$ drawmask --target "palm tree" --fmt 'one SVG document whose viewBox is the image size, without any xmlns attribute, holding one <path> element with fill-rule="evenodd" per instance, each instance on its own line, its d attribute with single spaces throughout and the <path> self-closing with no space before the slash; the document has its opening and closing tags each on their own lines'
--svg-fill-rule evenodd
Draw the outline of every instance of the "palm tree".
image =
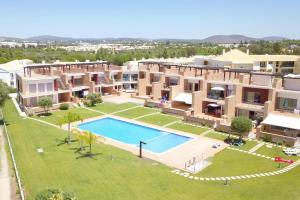
<svg viewBox="0 0 300 200">
<path fill-rule="evenodd" d="M 78 139 L 80 146 L 80 150 L 82 153 L 83 149 L 83 143 L 85 139 L 85 136 L 83 132 L 76 128 L 74 128 L 71 130 L 71 134 L 74 135 L 76 135 L 74 136 Z"/>
<path fill-rule="evenodd" d="M 59 120 L 59 122 L 60 126 L 65 123 L 69 124 L 68 125 L 68 132 L 67 143 L 70 144 L 71 142 L 71 123 L 74 122 L 82 120 L 81 116 L 79 114 L 71 112 L 68 112 L 63 118 Z"/>
<path fill-rule="evenodd" d="M 89 131 L 84 131 L 85 139 L 89 145 L 89 150 L 90 148 L 89 154 L 91 157 L 92 153 L 92 144 L 94 144 L 96 142 L 97 138 L 98 137 Z"/>
</svg>

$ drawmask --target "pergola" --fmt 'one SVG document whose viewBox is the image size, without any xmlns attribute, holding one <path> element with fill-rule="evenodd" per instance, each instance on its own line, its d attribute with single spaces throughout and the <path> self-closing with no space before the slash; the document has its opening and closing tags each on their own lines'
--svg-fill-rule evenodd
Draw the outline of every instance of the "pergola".
<svg viewBox="0 0 300 200">
<path fill-rule="evenodd" d="M 42 69 L 44 73 L 48 70 L 50 71 L 52 67 L 60 68 L 65 72 L 66 68 L 69 72 L 71 71 L 71 67 L 83 68 L 85 67 L 88 71 L 89 67 L 91 67 L 95 68 L 95 65 L 97 65 L 101 64 L 102 68 L 104 64 L 108 65 L 108 69 L 110 65 L 110 63 L 106 61 L 96 61 L 94 62 L 76 62 L 64 63 L 48 64 L 44 64 L 30 65 L 26 66 L 23 68 L 24 72 L 24 77 L 26 77 L 26 75 L 30 75 L 28 76 L 31 77 L 31 71 L 35 69 Z"/>
</svg>

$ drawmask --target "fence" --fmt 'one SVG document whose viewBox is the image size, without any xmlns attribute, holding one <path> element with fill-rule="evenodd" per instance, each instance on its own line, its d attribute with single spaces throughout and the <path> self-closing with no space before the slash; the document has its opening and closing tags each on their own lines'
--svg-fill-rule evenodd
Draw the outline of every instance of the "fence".
<svg viewBox="0 0 300 200">
<path fill-rule="evenodd" d="M 4 129 L 3 129 L 7 140 L 10 153 L 12 160 L 15 173 L 17 181 L 18 186 L 20 193 L 21 200 L 25 200 L 24 192 L 22 186 L 17 166 L 13 152 L 12 146 L 10 140 L 6 126 L 6 124 L 4 120 L 4 116 L 2 111 L 1 113 L 3 122 L 3 125 Z"/>
</svg>

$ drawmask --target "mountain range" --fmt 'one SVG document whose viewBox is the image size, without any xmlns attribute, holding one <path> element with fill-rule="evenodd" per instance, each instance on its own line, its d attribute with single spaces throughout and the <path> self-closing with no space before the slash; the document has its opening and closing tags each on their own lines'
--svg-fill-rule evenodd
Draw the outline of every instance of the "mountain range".
<svg viewBox="0 0 300 200">
<path fill-rule="evenodd" d="M 4 37 L 0 36 L 0 41 L 19 41 L 40 42 L 44 42 L 42 43 L 49 42 L 76 42 L 80 41 L 85 42 L 91 42 L 112 41 L 132 41 L 130 42 L 137 41 L 156 41 L 160 42 L 169 41 L 175 41 L 182 42 L 187 41 L 187 42 L 210 43 L 222 44 L 229 43 L 237 43 L 244 42 L 259 41 L 263 40 L 264 41 L 279 41 L 283 40 L 288 39 L 288 38 L 276 36 L 271 36 L 259 38 L 250 37 L 242 35 L 232 34 L 234 35 L 215 35 L 208 37 L 204 39 L 171 39 L 167 38 L 159 39 L 135 38 L 82 38 L 60 37 L 59 36 L 45 35 L 35 36 L 27 38 L 22 38 Z"/>
</svg>

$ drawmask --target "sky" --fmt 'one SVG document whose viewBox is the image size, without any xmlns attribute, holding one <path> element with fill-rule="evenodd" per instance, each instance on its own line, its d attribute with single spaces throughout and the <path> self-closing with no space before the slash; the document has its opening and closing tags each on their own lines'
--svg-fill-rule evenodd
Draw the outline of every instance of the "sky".
<svg viewBox="0 0 300 200">
<path fill-rule="evenodd" d="M 300 0 L 294 0 L 180 0 L 96 0 L 0 0 L 0 36 L 5 36 L 25 38 L 40 35 L 50 35 L 81 38 L 97 38 L 114 37 L 159 38 L 202 39 L 212 35 L 225 34 L 240 34 L 252 37 L 277 36 L 281 36 L 300 40 Z"/>
</svg>

